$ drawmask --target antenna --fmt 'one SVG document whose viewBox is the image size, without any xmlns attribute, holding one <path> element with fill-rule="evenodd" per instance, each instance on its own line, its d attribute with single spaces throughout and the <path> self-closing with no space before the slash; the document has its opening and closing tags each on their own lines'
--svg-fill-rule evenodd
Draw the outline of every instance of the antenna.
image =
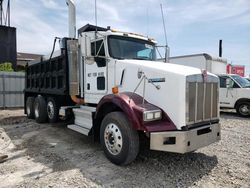
<svg viewBox="0 0 250 188">
<path fill-rule="evenodd" d="M 0 0 L 0 25 L 2 25 L 3 11 L 3 0 Z"/>
<path fill-rule="evenodd" d="M 160 4 L 162 17 L 164 32 L 166 45 L 165 56 L 165 62 L 168 62 L 169 60 L 169 50 L 167 38 L 166 30 L 164 17 L 163 12 L 162 4 Z"/>
<path fill-rule="evenodd" d="M 149 19 L 148 12 L 148 8 L 147 6 L 146 13 L 146 19 L 147 17 L 146 21 L 146 25 L 147 37 L 149 36 L 148 31 L 149 33 L 148 23 L 149 25 Z"/>
<path fill-rule="evenodd" d="M 95 38 L 97 38 L 97 5 L 96 0 L 95 1 L 95 26 L 96 24 L 95 33 Z"/>
<path fill-rule="evenodd" d="M 7 15 L 8 17 L 8 26 L 10 26 L 10 0 L 8 0 L 7 7 L 6 15 L 6 19 L 5 26 L 7 22 Z"/>
</svg>

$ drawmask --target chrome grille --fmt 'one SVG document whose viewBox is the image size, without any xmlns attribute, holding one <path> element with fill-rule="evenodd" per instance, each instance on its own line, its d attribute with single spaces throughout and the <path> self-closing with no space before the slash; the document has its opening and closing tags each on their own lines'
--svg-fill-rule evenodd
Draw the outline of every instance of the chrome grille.
<svg viewBox="0 0 250 188">
<path fill-rule="evenodd" d="M 188 125 L 205 121 L 213 120 L 218 118 L 218 84 L 217 79 L 212 81 L 216 81 L 214 82 L 203 82 L 203 80 L 190 79 L 191 81 L 187 82 L 186 103 L 187 107 L 186 108 L 186 113 L 187 125 Z"/>
</svg>

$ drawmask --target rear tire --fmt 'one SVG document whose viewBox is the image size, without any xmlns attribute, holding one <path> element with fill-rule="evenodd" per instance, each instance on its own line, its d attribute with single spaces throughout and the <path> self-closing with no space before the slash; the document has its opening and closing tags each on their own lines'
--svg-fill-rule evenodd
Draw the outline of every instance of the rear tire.
<svg viewBox="0 0 250 188">
<path fill-rule="evenodd" d="M 247 117 L 250 116 L 250 103 L 248 102 L 241 102 L 243 103 L 240 103 L 236 106 L 236 110 L 238 114 L 239 115 L 243 117 Z"/>
<path fill-rule="evenodd" d="M 137 131 L 133 129 L 131 124 L 123 112 L 112 112 L 107 115 L 104 118 L 101 125 L 100 134 L 100 140 L 105 154 L 108 159 L 113 163 L 117 165 L 126 165 L 134 161 L 138 154 L 139 150 L 139 137 Z"/>
<path fill-rule="evenodd" d="M 26 110 L 27 118 L 30 119 L 34 119 L 35 115 L 34 114 L 34 104 L 35 98 L 33 97 L 28 97 L 26 101 Z"/>
<path fill-rule="evenodd" d="M 59 113 L 59 109 L 58 105 L 56 101 L 53 97 L 49 97 L 47 101 L 47 111 L 48 121 L 51 123 L 56 123 L 58 121 Z"/>
<path fill-rule="evenodd" d="M 34 105 L 35 118 L 37 123 L 45 123 L 47 120 L 46 102 L 44 98 L 45 97 L 43 97 L 39 95 L 40 96 L 37 96 L 35 100 Z"/>
</svg>

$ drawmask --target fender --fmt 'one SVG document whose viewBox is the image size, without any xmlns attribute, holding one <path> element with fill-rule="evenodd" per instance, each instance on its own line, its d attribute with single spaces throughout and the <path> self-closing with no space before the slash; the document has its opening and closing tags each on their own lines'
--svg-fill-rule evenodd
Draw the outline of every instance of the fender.
<svg viewBox="0 0 250 188">
<path fill-rule="evenodd" d="M 163 110 L 162 113 L 162 119 L 160 120 L 148 122 L 144 122 L 143 119 L 143 111 L 151 110 L 160 109 L 160 108 L 150 103 L 149 103 L 145 100 L 143 105 L 143 98 L 137 94 L 136 93 L 128 92 L 124 92 L 122 93 L 114 94 L 110 94 L 103 97 L 98 104 L 96 110 L 95 119 L 97 119 L 101 117 L 105 107 L 103 106 L 116 106 L 119 110 L 123 111 L 131 123 L 134 129 L 137 130 L 148 132 L 155 132 L 164 131 L 177 130 L 176 126 L 174 124 L 168 116 Z"/>
</svg>

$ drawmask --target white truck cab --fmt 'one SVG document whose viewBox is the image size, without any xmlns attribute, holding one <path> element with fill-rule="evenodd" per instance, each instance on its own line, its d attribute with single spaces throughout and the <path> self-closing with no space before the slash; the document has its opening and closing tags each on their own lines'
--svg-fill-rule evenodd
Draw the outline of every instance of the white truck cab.
<svg viewBox="0 0 250 188">
<path fill-rule="evenodd" d="M 238 75 L 234 74 L 220 74 L 219 76 L 218 74 L 220 81 L 220 98 L 219 96 L 220 102 L 220 107 L 223 108 L 229 108 L 236 109 L 237 113 L 242 116 L 249 116 L 250 114 L 250 82 L 246 79 L 245 79 Z"/>
</svg>

